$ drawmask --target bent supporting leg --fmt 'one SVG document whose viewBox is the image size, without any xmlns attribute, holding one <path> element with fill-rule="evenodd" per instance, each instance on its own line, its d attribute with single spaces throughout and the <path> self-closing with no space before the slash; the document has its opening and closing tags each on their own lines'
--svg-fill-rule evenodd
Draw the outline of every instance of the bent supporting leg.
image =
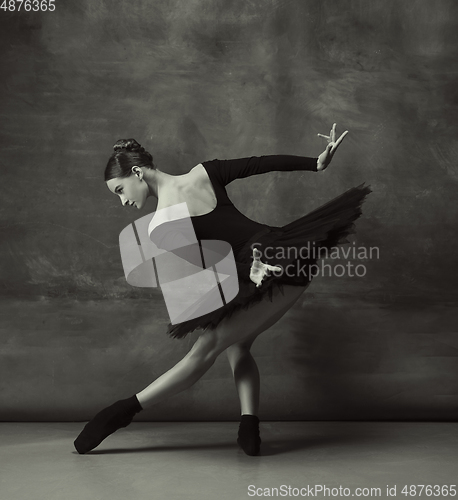
<svg viewBox="0 0 458 500">
<path fill-rule="evenodd" d="M 260 377 L 258 368 L 255 360 L 250 351 L 254 340 L 263 332 L 275 324 L 289 309 L 303 291 L 299 287 L 294 287 L 291 292 L 293 294 L 284 306 L 269 317 L 263 325 L 254 332 L 245 340 L 233 344 L 226 349 L 228 360 L 231 367 L 237 392 L 240 400 L 241 414 L 257 415 L 259 408 L 260 384 Z"/>
<path fill-rule="evenodd" d="M 226 349 L 227 356 L 233 373 L 235 384 L 240 401 L 241 417 L 238 434 L 237 442 L 246 454 L 253 456 L 259 454 L 261 442 L 259 427 L 259 420 L 258 416 L 260 388 L 260 379 L 258 367 L 250 351 L 252 344 L 259 334 L 271 327 L 285 314 L 296 301 L 306 288 L 293 287 L 287 289 L 285 305 L 269 316 L 262 326 L 242 342 L 235 343 Z"/>
<path fill-rule="evenodd" d="M 242 344 L 234 344 L 226 350 L 227 355 L 232 371 L 236 388 L 240 401 L 241 415 L 245 414 L 258 415 L 260 391 L 260 377 L 257 365 L 250 351 L 250 346 Z"/>
</svg>

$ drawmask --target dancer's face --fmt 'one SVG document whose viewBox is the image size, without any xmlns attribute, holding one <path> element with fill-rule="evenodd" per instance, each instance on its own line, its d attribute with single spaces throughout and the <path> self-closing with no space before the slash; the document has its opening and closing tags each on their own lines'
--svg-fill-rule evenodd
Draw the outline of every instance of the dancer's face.
<svg viewBox="0 0 458 500">
<path fill-rule="evenodd" d="M 144 206 L 148 193 L 148 188 L 147 184 L 143 179 L 143 175 L 142 170 L 138 167 L 133 167 L 132 174 L 128 177 L 111 179 L 106 183 L 109 190 L 120 197 L 123 206 L 134 206 L 140 209 Z"/>
</svg>

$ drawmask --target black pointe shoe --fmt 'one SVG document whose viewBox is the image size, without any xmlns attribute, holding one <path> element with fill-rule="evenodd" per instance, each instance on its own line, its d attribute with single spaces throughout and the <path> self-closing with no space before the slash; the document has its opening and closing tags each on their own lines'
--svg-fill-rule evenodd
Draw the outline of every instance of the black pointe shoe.
<svg viewBox="0 0 458 500">
<path fill-rule="evenodd" d="M 256 415 L 241 415 L 241 421 L 239 427 L 237 442 L 239 445 L 247 455 L 254 456 L 259 454 L 261 441 L 259 430 L 259 419 Z"/>
<path fill-rule="evenodd" d="M 130 398 L 118 401 L 101 411 L 89 422 L 85 426 L 74 442 L 74 445 L 79 454 L 84 454 L 98 446 L 104 439 L 117 430 L 122 427 L 127 427 L 131 422 L 136 413 L 143 409 L 135 395 Z"/>
</svg>

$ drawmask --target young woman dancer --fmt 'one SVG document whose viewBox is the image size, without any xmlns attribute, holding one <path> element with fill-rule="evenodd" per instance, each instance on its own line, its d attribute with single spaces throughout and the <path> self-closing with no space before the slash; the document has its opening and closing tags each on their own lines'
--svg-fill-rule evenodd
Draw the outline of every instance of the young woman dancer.
<svg viewBox="0 0 458 500">
<path fill-rule="evenodd" d="M 222 352 L 226 351 L 240 401 L 241 415 L 237 441 L 247 455 L 258 455 L 261 443 L 258 414 L 260 382 L 258 368 L 249 350 L 256 337 L 277 322 L 292 307 L 311 282 L 308 273 L 269 273 L 273 270 L 291 269 L 290 264 L 315 264 L 319 256 L 293 252 L 272 252 L 258 259 L 265 248 L 297 250 L 309 245 L 329 248 L 348 242 L 344 237 L 355 232 L 353 223 L 361 214 L 361 205 L 371 188 L 362 184 L 349 190 L 310 213 L 282 227 L 260 224 L 246 217 L 237 210 L 227 195 L 225 186 L 233 180 L 272 171 L 306 170 L 320 172 L 326 169 L 348 131 L 336 139 L 336 123 L 328 135 L 317 134 L 327 139 L 328 144 L 324 152 L 316 158 L 287 155 L 252 157 L 233 160 L 214 160 L 201 163 L 184 175 L 174 176 L 159 170 L 153 162 L 152 156 L 133 139 L 117 141 L 105 171 L 105 180 L 110 191 L 120 197 L 123 206 L 145 207 L 146 201 L 151 196 L 158 199 L 157 210 L 185 202 L 198 240 L 222 240 L 231 245 L 238 272 L 239 291 L 236 297 L 218 309 L 199 317 L 168 326 L 168 335 L 180 339 L 197 328 L 204 330 L 183 359 L 140 392 L 126 399 L 120 400 L 99 412 L 85 427 L 74 442 L 76 450 L 83 455 L 98 446 L 105 438 L 120 428 L 128 425 L 136 414 L 191 386 L 203 376 Z"/>
</svg>

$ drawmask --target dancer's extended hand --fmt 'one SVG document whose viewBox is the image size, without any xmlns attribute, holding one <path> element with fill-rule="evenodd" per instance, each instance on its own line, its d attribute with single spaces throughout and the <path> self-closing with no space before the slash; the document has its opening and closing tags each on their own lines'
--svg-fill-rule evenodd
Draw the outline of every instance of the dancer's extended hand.
<svg viewBox="0 0 458 500">
<path fill-rule="evenodd" d="M 345 137 L 349 133 L 346 131 L 336 140 L 336 123 L 334 123 L 329 136 L 321 134 L 316 134 L 319 136 L 327 139 L 328 143 L 326 149 L 318 158 L 317 170 L 320 171 L 326 169 L 333 157 L 335 152 Z"/>
<path fill-rule="evenodd" d="M 256 285 L 258 288 L 261 284 L 263 279 L 267 274 L 268 276 L 267 271 L 282 271 L 282 268 L 278 266 L 272 266 L 264 263 L 260 260 L 261 252 L 257 249 L 253 247 L 253 262 L 251 266 L 250 273 L 250 278 Z"/>
</svg>

